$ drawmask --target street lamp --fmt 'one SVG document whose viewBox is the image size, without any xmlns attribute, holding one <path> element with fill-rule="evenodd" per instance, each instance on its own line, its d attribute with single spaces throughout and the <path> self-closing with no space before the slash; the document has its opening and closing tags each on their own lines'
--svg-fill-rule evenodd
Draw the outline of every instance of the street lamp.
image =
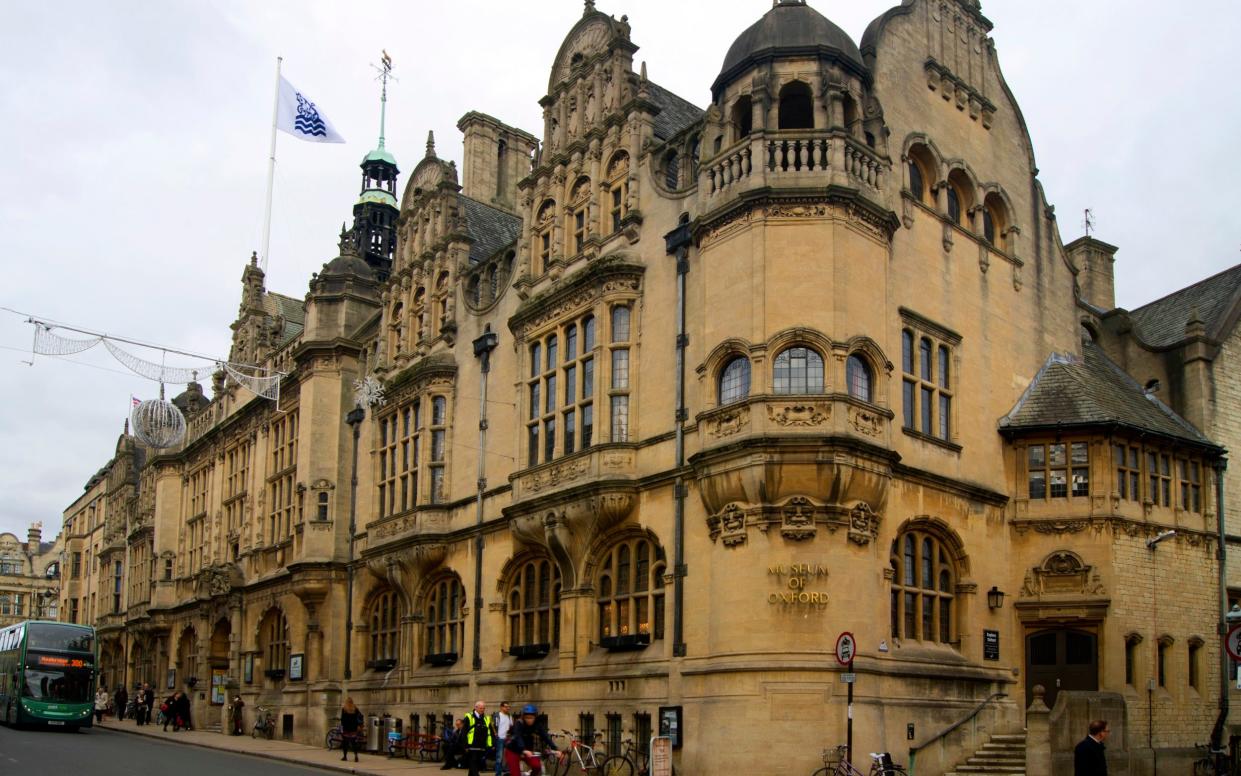
<svg viewBox="0 0 1241 776">
<path fill-rule="evenodd" d="M 997 610 L 1002 607 L 1005 593 L 994 586 L 987 592 L 987 598 L 989 609 L 993 610 Z"/>
</svg>

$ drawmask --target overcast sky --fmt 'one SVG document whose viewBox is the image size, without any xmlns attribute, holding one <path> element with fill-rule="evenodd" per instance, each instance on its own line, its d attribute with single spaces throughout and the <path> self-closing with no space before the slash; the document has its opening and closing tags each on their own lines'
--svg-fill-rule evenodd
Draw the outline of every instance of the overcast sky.
<svg viewBox="0 0 1241 776">
<path fill-rule="evenodd" d="M 302 297 L 310 274 L 335 255 L 337 234 L 358 193 L 360 158 L 376 144 L 379 88 L 371 66 L 386 47 L 400 80 L 389 89 L 387 144 L 406 175 L 423 156 L 427 130 L 435 131 L 439 156 L 460 161 L 459 116 L 477 109 L 541 136 L 541 107 L 552 58 L 583 9 L 580 0 L 413 2 L 144 2 L 119 0 L 31 3 L 2 0 L 0 18 L 0 227 L 4 268 L 0 305 L 69 324 L 226 358 L 244 264 L 260 243 L 275 59 L 283 55 L 285 76 L 314 100 L 349 142 L 318 146 L 280 135 L 268 289 Z M 1240 262 L 1238 161 L 1241 5 L 1234 0 L 1195 0 L 1191 7 L 1146 0 L 984 0 L 1003 73 L 1029 124 L 1041 178 L 1066 243 L 1081 234 L 1082 208 L 1094 208 L 1098 238 L 1120 246 L 1116 268 L 1118 305 L 1133 308 Z M 61 515 L 113 453 L 132 395 L 151 399 L 159 387 L 126 371 L 101 348 L 66 360 L 30 356 L 32 328 L 20 315 L 2 312 L 0 330 L 0 529 L 24 536 L 30 522 L 43 521 L 45 541 L 59 530 Z M 599 0 L 599 10 L 628 17 L 651 79 L 702 107 L 730 42 L 771 7 L 769 0 Z M 894 3 L 886 0 L 810 0 L 858 41 L 868 22 Z"/>
</svg>

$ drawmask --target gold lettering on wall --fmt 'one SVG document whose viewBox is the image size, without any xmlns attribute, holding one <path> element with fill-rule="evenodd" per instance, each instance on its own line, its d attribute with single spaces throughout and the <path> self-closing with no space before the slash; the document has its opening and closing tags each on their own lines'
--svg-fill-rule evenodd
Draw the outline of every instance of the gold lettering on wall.
<svg viewBox="0 0 1241 776">
<path fill-rule="evenodd" d="M 782 589 L 768 593 L 768 604 L 787 606 L 794 605 L 824 607 L 828 604 L 828 593 L 821 591 L 808 589 L 826 580 L 828 573 L 827 567 L 821 564 L 803 563 L 769 565 L 768 575 L 775 578 Z"/>
</svg>

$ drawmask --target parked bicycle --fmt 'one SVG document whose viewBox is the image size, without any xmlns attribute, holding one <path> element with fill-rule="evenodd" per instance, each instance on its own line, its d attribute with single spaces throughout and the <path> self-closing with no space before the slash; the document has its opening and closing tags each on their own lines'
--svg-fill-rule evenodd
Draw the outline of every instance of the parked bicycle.
<svg viewBox="0 0 1241 776">
<path fill-rule="evenodd" d="M 342 729 L 339 724 L 328 731 L 325 738 L 325 745 L 328 750 L 333 750 L 341 746 L 343 738 Z"/>
<path fill-rule="evenodd" d="M 636 744 L 633 739 L 624 739 L 622 743 L 623 749 L 620 754 L 610 756 L 602 760 L 598 772 L 602 776 L 650 776 L 650 765 L 648 761 L 648 752 Z M 674 767 L 672 771 L 673 776 L 678 773 Z"/>
<path fill-rule="evenodd" d="M 856 767 L 847 759 L 848 747 L 843 744 L 832 749 L 823 750 L 824 767 L 814 772 L 811 776 L 907 776 L 904 767 L 893 763 L 890 753 L 868 753 L 872 761 L 869 772 L 864 773 Z"/>
<path fill-rule="evenodd" d="M 571 731 L 562 730 L 562 734 L 568 742 L 564 747 L 565 758 L 547 762 L 544 771 L 550 776 L 596 776 L 601 773 L 601 765 L 606 756 L 604 752 L 597 751 Z M 598 731 L 595 735 L 596 742 L 602 738 L 602 733 Z"/>
<path fill-rule="evenodd" d="M 1208 744 L 1195 744 L 1200 756 L 1194 761 L 1193 776 L 1230 776 L 1234 773 L 1228 751 L 1223 749 L 1215 750 Z"/>
<path fill-rule="evenodd" d="M 252 738 L 264 737 L 268 739 L 272 739 L 274 734 L 275 720 L 272 711 L 269 707 L 261 706 L 256 706 L 256 720 L 252 732 Z"/>
</svg>

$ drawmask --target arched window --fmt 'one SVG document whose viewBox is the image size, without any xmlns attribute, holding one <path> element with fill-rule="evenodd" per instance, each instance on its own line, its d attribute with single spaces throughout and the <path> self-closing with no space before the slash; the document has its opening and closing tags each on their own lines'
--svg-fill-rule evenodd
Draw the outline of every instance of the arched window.
<svg viewBox="0 0 1241 776">
<path fill-rule="evenodd" d="M 426 336 L 426 290 L 422 287 L 418 287 L 414 293 L 411 313 L 412 323 L 412 332 L 414 336 L 414 342 L 419 343 L 425 340 Z"/>
<path fill-rule="evenodd" d="M 817 352 L 805 346 L 793 346 L 779 353 L 774 362 L 774 392 L 778 394 L 795 394 L 822 393 L 824 389 L 824 370 L 822 356 Z"/>
<path fill-rule="evenodd" d="M 856 138 L 861 138 L 861 122 L 860 113 L 856 102 L 851 95 L 845 94 L 842 101 L 844 126 L 845 130 L 851 135 Z"/>
<path fill-rule="evenodd" d="M 180 637 L 178 645 L 178 671 L 180 675 L 177 680 L 183 685 L 189 677 L 196 675 L 198 659 L 198 640 L 194 628 L 187 628 Z"/>
<path fill-rule="evenodd" d="M 872 372 L 870 366 L 864 358 L 856 354 L 852 354 L 848 358 L 846 364 L 846 378 L 849 395 L 867 402 L 873 401 L 872 392 Z"/>
<path fill-rule="evenodd" d="M 809 129 L 814 127 L 814 119 L 812 103 L 812 94 L 809 85 L 801 81 L 792 81 L 783 86 L 779 93 L 778 122 L 778 128 L 782 130 L 789 129 Z"/>
<path fill-rule="evenodd" d="M 535 275 L 542 275 L 547 271 L 552 257 L 552 237 L 556 206 L 554 201 L 549 199 L 545 201 L 538 211 L 535 221 L 534 249 L 537 254 L 537 260 L 532 270 Z"/>
<path fill-rule="evenodd" d="M 752 103 L 750 95 L 742 95 L 735 103 L 732 110 L 732 122 L 736 139 L 740 139 L 746 137 L 750 134 L 752 127 Z"/>
<path fill-rule="evenodd" d="M 729 361 L 722 371 L 719 382 L 719 402 L 721 406 L 747 398 L 750 390 L 751 366 L 747 357 L 739 356 Z"/>
<path fill-rule="evenodd" d="M 459 579 L 454 576 L 445 578 L 434 584 L 428 594 L 425 613 L 426 621 L 426 652 L 428 656 L 459 656 L 464 644 L 464 621 L 463 608 L 466 600 L 463 586 Z"/>
<path fill-rule="evenodd" d="M 671 150 L 665 155 L 663 163 L 665 182 L 666 187 L 671 190 L 676 190 L 679 185 L 679 157 L 675 150 Z"/>
<path fill-rule="evenodd" d="M 614 155 L 608 165 L 607 171 L 608 203 L 611 228 L 612 233 L 619 231 L 623 219 L 627 212 L 628 179 L 630 162 L 628 154 L 622 151 Z"/>
<path fill-rule="evenodd" d="M 559 570 L 549 558 L 526 562 L 514 573 L 508 595 L 509 638 L 510 649 L 537 645 L 552 649 L 558 648 L 560 639 L 560 604 L 561 578 Z"/>
<path fill-rule="evenodd" d="M 954 602 L 957 573 L 950 553 L 939 536 L 921 530 L 903 532 L 893 543 L 890 562 L 895 573 L 891 593 L 891 636 L 899 638 L 952 644 L 956 639 Z"/>
<path fill-rule="evenodd" d="M 621 637 L 637 636 L 640 643 L 664 638 L 664 576 L 666 561 L 662 548 L 648 539 L 640 538 L 625 541 L 611 548 L 601 563 L 597 587 L 598 595 L 597 599 L 600 643 L 607 647 Z"/>
<path fill-rule="evenodd" d="M 260 624 L 259 646 L 267 675 L 272 678 L 283 678 L 287 666 L 289 651 L 287 621 L 281 609 L 273 608 L 267 612 Z"/>
<path fill-rule="evenodd" d="M 909 186 L 910 192 L 916 201 L 923 202 L 925 194 L 925 185 L 920 166 L 912 158 L 908 163 Z"/>
<path fill-rule="evenodd" d="M 961 224 L 961 210 L 960 197 L 955 187 L 950 184 L 947 189 L 947 207 L 949 220 L 959 225 Z"/>
<path fill-rule="evenodd" d="M 949 173 L 947 194 L 948 206 L 948 216 L 952 222 L 967 228 L 971 227 L 971 212 L 975 202 L 973 194 L 973 186 L 968 176 L 960 169 L 956 169 Z"/>
<path fill-rule="evenodd" d="M 395 357 L 401 350 L 403 346 L 404 321 L 403 318 L 404 309 L 402 304 L 398 302 L 393 306 L 391 316 L 389 344 L 389 358 Z"/>
<path fill-rule="evenodd" d="M 589 231 L 588 210 L 591 183 L 588 177 L 580 177 L 574 185 L 571 197 L 570 204 L 572 210 L 573 226 L 572 247 L 571 254 L 576 255 L 581 253 Z"/>
<path fill-rule="evenodd" d="M 1006 210 L 1002 198 L 993 192 L 985 197 L 982 213 L 983 221 L 983 235 L 986 242 L 1001 250 L 1006 250 L 1006 231 L 1007 225 Z"/>
<path fill-rule="evenodd" d="M 398 630 L 400 618 L 399 598 L 395 590 L 387 590 L 376 597 L 371 606 L 368 617 L 370 638 L 370 655 L 371 667 L 382 668 L 381 663 L 388 663 L 387 669 L 398 660 Z"/>
</svg>

